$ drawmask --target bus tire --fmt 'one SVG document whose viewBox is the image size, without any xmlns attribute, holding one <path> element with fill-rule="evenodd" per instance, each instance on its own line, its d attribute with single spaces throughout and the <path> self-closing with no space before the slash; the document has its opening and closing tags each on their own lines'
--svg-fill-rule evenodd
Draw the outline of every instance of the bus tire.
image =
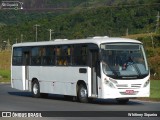
<svg viewBox="0 0 160 120">
<path fill-rule="evenodd" d="M 40 96 L 43 98 L 47 98 L 48 96 L 48 94 L 46 93 L 40 93 Z"/>
<path fill-rule="evenodd" d="M 88 91 L 86 86 L 82 84 L 78 87 L 78 94 L 77 92 L 79 102 L 86 103 L 88 102 Z"/>
<path fill-rule="evenodd" d="M 130 101 L 129 100 L 128 98 L 123 99 L 123 98 L 119 99 L 116 99 L 119 104 L 126 104 Z"/>
<path fill-rule="evenodd" d="M 38 98 L 42 95 L 40 93 L 40 89 L 39 82 L 37 81 L 33 81 L 32 86 L 32 93 L 33 97 Z"/>
</svg>

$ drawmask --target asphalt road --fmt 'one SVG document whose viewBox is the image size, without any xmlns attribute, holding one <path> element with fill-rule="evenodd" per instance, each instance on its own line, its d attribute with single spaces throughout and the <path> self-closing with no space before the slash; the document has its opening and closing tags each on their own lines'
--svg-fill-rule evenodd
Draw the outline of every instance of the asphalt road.
<svg viewBox="0 0 160 120">
<path fill-rule="evenodd" d="M 69 101 L 65 100 L 63 96 L 59 95 L 50 95 L 46 98 L 33 98 L 30 92 L 26 92 L 17 90 L 10 87 L 10 84 L 0 84 L 0 111 L 28 111 L 49 111 L 53 112 L 52 114 L 56 113 L 58 111 L 83 111 L 81 112 L 87 111 L 88 113 L 86 114 L 90 114 L 90 117 L 80 117 L 82 116 L 74 117 L 54 117 L 54 118 L 55 119 L 60 120 L 66 120 L 64 119 L 72 120 L 77 119 L 82 120 L 82 118 L 85 119 L 104 119 L 106 120 L 106 116 L 104 114 L 110 114 L 111 112 L 111 117 L 107 116 L 107 120 L 111 120 L 115 119 L 120 120 L 124 120 L 129 118 L 131 119 L 135 119 L 135 117 L 121 117 L 121 114 L 128 114 L 127 112 L 132 113 L 132 115 L 139 111 L 150 114 L 155 111 L 160 111 L 160 102 L 150 102 L 135 100 L 130 100 L 129 104 L 123 105 L 118 104 L 115 100 L 107 100 L 97 99 L 92 102 L 94 103 L 82 103 Z M 136 120 L 138 119 L 142 120 L 147 119 L 157 120 L 160 118 L 158 117 L 149 117 L 151 118 L 145 117 L 136 117 Z M 46 119 L 53 119 L 50 117 L 48 118 L 37 118 L 37 120 Z M 12 120 L 20 120 L 17 118 L 9 118 Z M 104 113 L 101 117 L 100 115 L 101 111 L 104 111 Z M 99 117 L 93 117 L 91 116 L 96 116 L 95 114 L 99 115 Z M 74 115 L 79 113 L 73 112 L 72 112 Z M 0 120 L 7 119 L 1 117 Z M 33 118 L 22 118 L 25 119 L 33 119 Z M 94 112 L 89 113 L 91 112 L 90 111 L 96 111 Z M 122 112 L 120 111 L 128 111 L 126 112 Z M 36 118 L 35 117 L 34 120 L 36 120 Z M 7 120 L 9 119 L 8 117 Z"/>
</svg>

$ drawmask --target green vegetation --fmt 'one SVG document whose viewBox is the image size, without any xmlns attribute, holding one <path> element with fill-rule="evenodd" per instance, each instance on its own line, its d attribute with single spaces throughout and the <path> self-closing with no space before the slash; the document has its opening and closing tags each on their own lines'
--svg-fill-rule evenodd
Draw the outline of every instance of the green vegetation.
<svg viewBox="0 0 160 120">
<path fill-rule="evenodd" d="M 127 37 L 137 39 L 143 42 L 147 53 L 148 61 L 150 68 L 151 75 L 151 79 L 160 79 L 160 25 L 155 33 L 157 22 L 157 15 L 160 10 L 160 0 L 66 0 L 23 0 L 24 4 L 23 7 L 29 9 L 34 8 L 38 10 L 4 10 L 0 10 L 0 51 L 4 46 L 4 41 L 10 41 L 11 45 L 17 42 L 21 42 L 35 41 L 35 32 L 36 34 L 35 24 L 39 24 L 38 31 L 38 41 L 42 41 L 49 40 L 49 33 L 48 29 L 55 30 L 52 34 L 52 39 L 61 38 L 75 39 L 96 36 L 108 36 Z M 0 69 L 3 70 L 9 70 L 10 66 L 10 53 L 0 52 Z M 52 10 L 47 10 L 44 8 L 52 8 Z M 39 11 L 38 8 L 43 9 Z M 56 10 L 60 7 L 61 9 Z"/>
<path fill-rule="evenodd" d="M 11 70 L 0 70 L 0 83 L 3 82 L 10 82 L 11 78 L 10 80 L 10 74 L 11 76 L 10 71 Z"/>
<path fill-rule="evenodd" d="M 69 13 L 61 12 L 62 13 L 50 12 L 35 12 L 13 11 L 0 11 L 0 47 L 3 42 L 9 40 L 12 44 L 16 42 L 21 42 L 35 41 L 35 32 L 36 34 L 35 24 L 39 24 L 38 31 L 38 41 L 49 40 L 49 33 L 48 29 L 54 30 L 52 35 L 52 39 L 61 38 L 75 39 L 96 36 L 106 36 L 106 35 L 115 37 L 116 36 L 120 36 L 132 38 L 142 41 L 145 47 L 151 72 L 151 79 L 160 79 L 160 48 L 159 50 L 160 44 L 160 29 L 158 29 L 156 34 L 148 34 L 155 31 L 156 27 L 156 19 L 157 14 L 160 9 L 159 4 L 150 4 L 146 6 L 131 6 L 127 7 L 123 6 L 113 7 L 106 7 L 104 6 L 92 8 L 81 9 L 75 12 L 75 9 Z M 126 36 L 126 32 L 127 28 L 130 35 Z M 8 68 L 4 62 L 3 67 L 4 65 Z M 23 37 L 20 36 L 23 35 Z M 2 61 L 5 62 L 7 61 Z"/>
<path fill-rule="evenodd" d="M 158 1 L 154 0 L 155 1 L 143 0 L 127 0 L 123 1 L 117 0 L 112 1 L 110 0 L 100 0 L 102 1 L 94 0 L 77 0 L 76 2 L 73 0 L 66 1 L 62 0 L 57 0 L 53 1 L 49 1 L 45 2 L 44 6 L 53 5 L 56 9 L 56 6 L 63 9 L 59 11 L 54 10 L 50 11 L 22 11 L 8 10 L 0 11 L 0 43 L 9 39 L 12 44 L 16 42 L 20 42 L 35 41 L 35 34 L 36 30 L 34 26 L 39 23 L 38 32 L 38 41 L 49 40 L 49 33 L 48 29 L 54 30 L 54 33 L 52 35 L 52 39 L 59 38 L 69 38 L 67 39 L 83 38 L 95 36 L 122 36 L 126 35 L 127 28 L 129 34 L 134 34 L 155 32 L 156 26 L 156 19 L 157 14 L 160 9 Z M 31 1 L 26 4 L 32 6 L 36 3 Z M 154 37 L 156 40 L 160 37 Z M 82 6 L 86 3 L 86 7 Z M 159 33 L 159 30 L 156 32 Z M 20 36 L 23 35 L 23 38 Z"/>
<path fill-rule="evenodd" d="M 11 55 L 10 51 L 0 51 L 0 82 L 10 82 L 10 67 L 11 59 Z"/>
<path fill-rule="evenodd" d="M 158 79 L 159 81 L 160 77 L 160 48 L 153 48 L 155 49 L 151 48 L 148 47 L 146 50 L 148 59 L 149 67 L 150 67 L 151 79 L 157 80 Z"/>
<path fill-rule="evenodd" d="M 160 99 L 160 93 L 159 95 L 160 91 L 160 80 L 151 80 L 151 86 L 150 90 L 151 88 L 150 94 L 150 98 L 156 98 Z"/>
<path fill-rule="evenodd" d="M 11 56 L 11 55 L 10 51 L 0 51 L 0 70 L 10 70 Z"/>
</svg>

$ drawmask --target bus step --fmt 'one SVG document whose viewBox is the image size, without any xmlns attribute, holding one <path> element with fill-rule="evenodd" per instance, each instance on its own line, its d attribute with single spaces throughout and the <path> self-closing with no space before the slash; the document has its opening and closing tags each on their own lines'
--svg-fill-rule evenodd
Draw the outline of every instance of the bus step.
<svg viewBox="0 0 160 120">
<path fill-rule="evenodd" d="M 95 94 L 92 94 L 91 97 L 96 98 L 99 96 Z"/>
</svg>

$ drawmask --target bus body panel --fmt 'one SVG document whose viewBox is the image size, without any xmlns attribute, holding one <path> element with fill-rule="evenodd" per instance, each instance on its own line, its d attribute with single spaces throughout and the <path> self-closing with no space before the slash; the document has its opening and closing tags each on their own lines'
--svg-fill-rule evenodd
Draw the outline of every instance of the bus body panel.
<svg viewBox="0 0 160 120">
<path fill-rule="evenodd" d="M 29 79 L 30 81 L 35 78 L 39 81 L 40 87 L 40 92 L 45 93 L 61 94 L 68 95 L 76 96 L 76 87 L 78 80 L 82 80 L 88 85 L 88 84 L 91 80 L 91 75 L 90 73 L 91 71 L 89 67 L 73 67 L 67 66 L 69 67 L 59 66 L 61 67 L 57 66 L 29 66 Z M 79 73 L 79 69 L 81 68 L 83 68 L 87 69 L 87 73 Z M 91 86 L 88 86 L 88 89 L 89 91 Z M 90 90 L 89 92 L 91 94 Z M 62 74 L 59 74 L 60 73 Z"/>
<path fill-rule="evenodd" d="M 11 78 L 12 82 L 12 87 L 20 90 L 26 90 L 25 85 L 26 85 L 25 82 L 25 67 L 23 66 L 12 66 L 12 74 L 11 72 L 12 76 L 12 80 Z"/>
</svg>

